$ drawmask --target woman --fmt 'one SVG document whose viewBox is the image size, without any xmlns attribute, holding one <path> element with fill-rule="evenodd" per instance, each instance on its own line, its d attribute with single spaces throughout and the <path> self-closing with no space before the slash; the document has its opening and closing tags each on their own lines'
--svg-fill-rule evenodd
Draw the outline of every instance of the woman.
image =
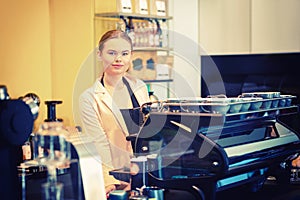
<svg viewBox="0 0 300 200">
<path fill-rule="evenodd" d="M 120 189 L 129 188 L 129 184 L 120 181 L 109 175 L 110 170 L 121 168 L 125 166 L 129 167 L 130 161 L 130 155 L 132 155 L 132 150 L 131 143 L 125 139 L 131 133 L 137 133 L 141 120 L 141 115 L 139 115 L 139 107 L 143 104 L 150 101 L 149 98 L 147 88 L 144 82 L 140 80 L 130 76 L 127 72 L 131 63 L 132 52 L 133 48 L 131 40 L 126 33 L 120 30 L 112 30 L 105 33 L 99 41 L 99 50 L 97 53 L 98 58 L 103 64 L 104 73 L 97 79 L 93 86 L 89 88 L 81 94 L 79 103 L 80 107 L 80 112 L 83 130 L 87 134 L 91 135 L 94 139 L 102 160 L 106 193 L 116 189 Z"/>
</svg>

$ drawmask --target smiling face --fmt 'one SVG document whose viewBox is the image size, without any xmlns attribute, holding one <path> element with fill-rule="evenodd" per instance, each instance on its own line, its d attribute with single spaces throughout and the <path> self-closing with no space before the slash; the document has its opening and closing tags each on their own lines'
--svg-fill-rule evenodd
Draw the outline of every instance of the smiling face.
<svg viewBox="0 0 300 200">
<path fill-rule="evenodd" d="M 115 38 L 109 39 L 104 43 L 103 48 L 98 54 L 100 59 L 103 63 L 105 73 L 111 75 L 123 75 L 128 69 L 130 65 L 131 57 L 132 54 L 131 49 L 131 44 L 126 40 L 122 38 L 118 37 L 119 38 Z"/>
</svg>

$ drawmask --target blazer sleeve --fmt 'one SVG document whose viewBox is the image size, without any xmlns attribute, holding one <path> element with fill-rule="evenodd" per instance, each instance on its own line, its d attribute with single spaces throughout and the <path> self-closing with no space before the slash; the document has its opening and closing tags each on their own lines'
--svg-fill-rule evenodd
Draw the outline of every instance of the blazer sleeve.
<svg viewBox="0 0 300 200">
<path fill-rule="evenodd" d="M 95 145 L 100 156 L 102 161 L 102 165 L 105 185 L 120 184 L 120 181 L 119 181 L 109 174 L 109 171 L 113 169 L 112 164 L 112 157 L 109 142 L 107 138 L 104 130 L 100 123 L 101 121 L 99 110 L 97 108 L 97 102 L 94 98 L 92 94 L 87 91 L 80 96 L 79 101 L 79 110 L 83 131 L 83 133 L 88 135 L 94 139 Z"/>
</svg>

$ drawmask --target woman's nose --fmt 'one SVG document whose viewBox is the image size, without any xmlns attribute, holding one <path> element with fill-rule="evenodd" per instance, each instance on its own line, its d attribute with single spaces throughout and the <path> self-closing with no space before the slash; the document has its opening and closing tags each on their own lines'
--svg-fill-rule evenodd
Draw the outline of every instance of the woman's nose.
<svg viewBox="0 0 300 200">
<path fill-rule="evenodd" d="M 115 59 L 115 61 L 121 61 L 121 55 L 118 54 Z"/>
</svg>

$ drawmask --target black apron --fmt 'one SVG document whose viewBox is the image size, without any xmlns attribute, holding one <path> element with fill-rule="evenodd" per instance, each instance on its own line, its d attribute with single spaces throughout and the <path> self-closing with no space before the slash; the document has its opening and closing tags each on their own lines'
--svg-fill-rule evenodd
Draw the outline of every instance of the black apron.
<svg viewBox="0 0 300 200">
<path fill-rule="evenodd" d="M 127 88 L 130 96 L 133 107 L 132 109 L 120 109 L 120 110 L 122 114 L 126 125 L 128 130 L 129 134 L 134 134 L 139 132 L 140 128 L 143 123 L 143 115 L 140 111 L 140 106 L 127 80 L 123 77 L 123 81 Z"/>
<path fill-rule="evenodd" d="M 132 109 L 120 109 L 122 115 L 124 119 L 129 134 L 135 134 L 139 132 L 140 128 L 143 123 L 143 115 L 140 111 L 140 106 L 129 84 L 127 80 L 123 77 L 122 80 L 125 85 L 126 86 L 130 96 L 133 107 Z M 102 77 L 101 82 L 105 88 L 103 79 Z"/>
</svg>

